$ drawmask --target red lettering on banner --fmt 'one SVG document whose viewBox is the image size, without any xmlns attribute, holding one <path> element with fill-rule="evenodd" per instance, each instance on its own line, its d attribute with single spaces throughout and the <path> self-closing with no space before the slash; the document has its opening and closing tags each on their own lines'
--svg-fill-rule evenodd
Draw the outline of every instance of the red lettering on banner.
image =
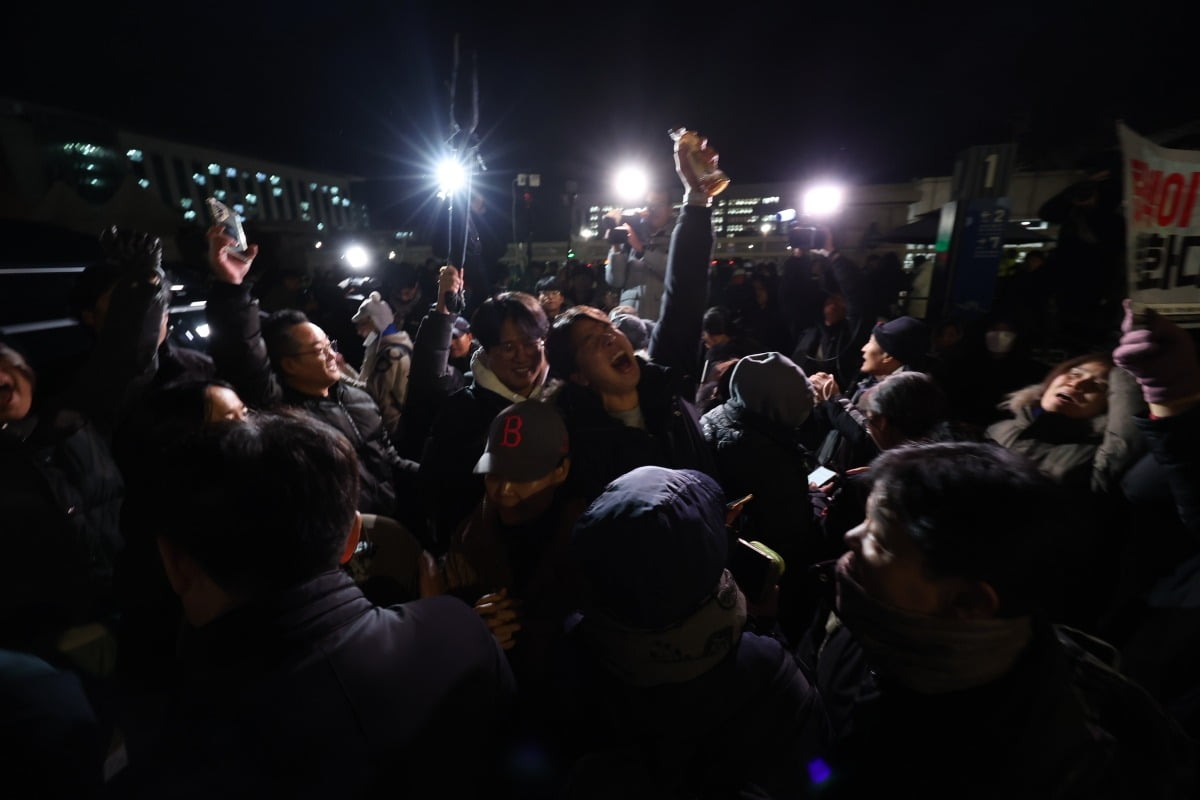
<svg viewBox="0 0 1200 800">
<path fill-rule="evenodd" d="M 1176 172 L 1165 174 L 1160 170 L 1152 170 L 1146 162 L 1131 158 L 1129 162 L 1132 181 L 1131 196 L 1132 218 L 1135 223 L 1151 223 L 1161 227 L 1189 228 L 1195 207 L 1197 194 L 1200 189 L 1200 172 L 1185 174 Z"/>
<path fill-rule="evenodd" d="M 1134 200 L 1132 204 L 1133 218 L 1135 222 L 1142 222 L 1149 212 L 1152 200 L 1153 188 L 1148 185 L 1151 178 L 1148 166 L 1145 162 L 1131 158 L 1130 163 L 1132 178 L 1131 195 Z"/>
<path fill-rule="evenodd" d="M 1184 203 L 1180 213 L 1180 227 L 1187 228 L 1191 227 L 1191 219 L 1195 203 L 1197 193 L 1200 188 L 1200 172 L 1193 172 L 1187 189 L 1184 196 Z"/>
<path fill-rule="evenodd" d="M 1180 205 L 1179 196 L 1183 188 L 1183 177 L 1178 173 L 1171 173 L 1162 184 L 1162 191 L 1158 201 L 1157 221 L 1160 226 L 1167 226 L 1171 224 L 1177 210 Z"/>
<path fill-rule="evenodd" d="M 503 435 L 500 442 L 501 446 L 510 448 L 519 446 L 523 438 L 521 431 L 523 424 L 523 420 L 517 416 L 512 416 L 505 419 L 503 430 Z"/>
</svg>

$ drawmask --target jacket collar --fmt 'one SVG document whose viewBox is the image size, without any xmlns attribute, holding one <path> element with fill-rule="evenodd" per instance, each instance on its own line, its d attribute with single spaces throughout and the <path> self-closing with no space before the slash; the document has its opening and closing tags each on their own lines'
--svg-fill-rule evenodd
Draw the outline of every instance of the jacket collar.
<svg viewBox="0 0 1200 800">
<path fill-rule="evenodd" d="M 374 606 L 366 599 L 350 577 L 340 569 L 333 569 L 289 589 L 235 608 L 201 628 L 185 627 L 180 636 L 179 655 L 192 673 L 220 672 L 245 662 L 266 656 L 272 651 L 288 648 L 322 638 L 351 620 L 372 610 Z"/>
</svg>

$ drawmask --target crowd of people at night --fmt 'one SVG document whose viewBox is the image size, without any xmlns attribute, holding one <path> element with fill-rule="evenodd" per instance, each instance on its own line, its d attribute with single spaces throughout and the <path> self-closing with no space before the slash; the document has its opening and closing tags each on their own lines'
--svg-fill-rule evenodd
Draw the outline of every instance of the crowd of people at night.
<svg viewBox="0 0 1200 800">
<path fill-rule="evenodd" d="M 14 796 L 133 797 L 721 798 L 932 797 L 1193 798 L 1200 789 L 1200 367 L 1194 333 L 1129 303 L 1109 236 L 1071 239 L 1071 205 L 1085 195 L 1077 185 L 1047 206 L 1067 205 L 1059 247 L 1029 253 L 998 282 L 990 310 L 958 315 L 932 300 L 923 315 L 906 306 L 906 275 L 890 250 L 859 264 L 839 250 L 835 231 L 775 264 L 715 261 L 712 219 L 714 149 L 684 138 L 674 145 L 679 186 L 652 190 L 642 220 L 611 219 L 605 264 L 538 265 L 509 276 L 468 247 L 448 265 L 391 264 L 347 306 L 346 293 L 306 291 L 296 270 L 259 282 L 256 243 L 239 252 L 221 226 L 208 231 L 205 347 L 188 348 L 171 336 L 170 291 L 158 239 L 119 227 L 101 235 L 104 258 L 83 271 L 68 301 L 93 342 L 81 363 L 35 363 L 16 341 L 0 342 L 0 526 L 7 549 L 0 589 L 0 716 L 5 784 Z"/>
</svg>

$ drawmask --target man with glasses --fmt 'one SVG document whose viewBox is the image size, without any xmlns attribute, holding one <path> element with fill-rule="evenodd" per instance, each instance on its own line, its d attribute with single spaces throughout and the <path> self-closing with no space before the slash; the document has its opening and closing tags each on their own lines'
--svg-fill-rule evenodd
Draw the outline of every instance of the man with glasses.
<svg viewBox="0 0 1200 800">
<path fill-rule="evenodd" d="M 418 465 L 399 456 L 387 435 L 378 406 L 368 393 L 344 382 L 337 360 L 337 344 L 299 310 L 287 309 L 262 318 L 244 280 L 259 249 L 253 244 L 242 258 L 228 250 L 233 241 L 218 225 L 208 231 L 210 266 L 216 279 L 208 295 L 207 316 L 211 331 L 209 347 L 219 374 L 231 383 L 249 407 L 266 408 L 283 405 L 297 407 L 338 430 L 352 444 L 358 456 L 360 479 L 358 510 L 363 513 L 396 518 L 409 525 L 420 525 L 423 518 L 416 491 L 407 491 L 399 503 L 396 491 L 410 486 Z"/>
</svg>

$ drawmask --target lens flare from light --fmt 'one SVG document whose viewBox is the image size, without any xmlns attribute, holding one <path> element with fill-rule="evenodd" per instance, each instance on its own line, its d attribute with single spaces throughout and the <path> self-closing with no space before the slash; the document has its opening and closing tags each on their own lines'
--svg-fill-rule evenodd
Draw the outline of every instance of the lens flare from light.
<svg viewBox="0 0 1200 800">
<path fill-rule="evenodd" d="M 349 266 L 353 269 L 362 269 L 366 267 L 370 260 L 367 252 L 362 246 L 354 245 L 347 248 L 343 256 Z"/>
<path fill-rule="evenodd" d="M 844 198 L 844 191 L 842 187 L 830 184 L 810 187 L 804 194 L 802 205 L 803 213 L 807 216 L 818 218 L 830 217 L 838 213 L 841 209 Z"/>
<path fill-rule="evenodd" d="M 649 183 L 645 171 L 635 166 L 627 166 L 618 170 L 614 177 L 613 187 L 619 200 L 626 203 L 644 201 Z"/>
<path fill-rule="evenodd" d="M 452 195 L 462 189 L 465 184 L 466 173 L 462 164 L 454 158 L 445 158 L 437 166 L 436 175 L 440 193 L 447 195 Z"/>
</svg>

